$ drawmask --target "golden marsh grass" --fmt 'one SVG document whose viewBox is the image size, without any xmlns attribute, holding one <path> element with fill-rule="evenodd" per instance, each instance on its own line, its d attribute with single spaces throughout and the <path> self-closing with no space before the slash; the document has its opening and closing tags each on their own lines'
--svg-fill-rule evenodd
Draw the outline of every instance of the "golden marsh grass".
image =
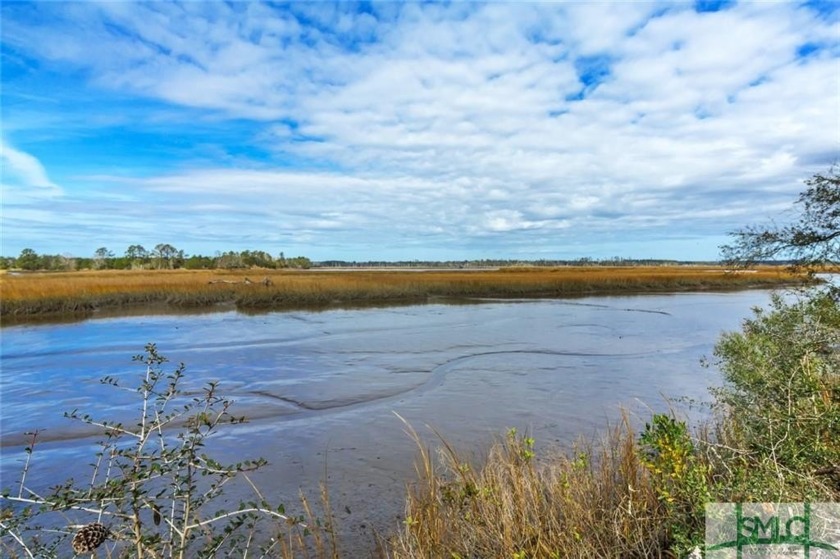
<svg viewBox="0 0 840 559">
<path fill-rule="evenodd" d="M 495 270 L 398 271 L 390 270 L 357 271 L 341 270 L 282 271 L 262 269 L 231 271 L 152 270 L 148 271 L 85 271 L 81 272 L 0 274 L 0 313 L 7 318 L 78 312 L 148 303 L 163 303 L 175 306 L 205 306 L 227 303 L 242 309 L 277 309 L 316 306 L 422 301 L 432 297 L 553 297 L 579 294 L 745 288 L 767 286 L 802 281 L 806 277 L 773 267 L 733 273 L 718 267 L 682 266 L 664 267 L 570 267 L 551 268 L 524 267 Z M 261 283 L 267 277 L 268 285 Z"/>
</svg>

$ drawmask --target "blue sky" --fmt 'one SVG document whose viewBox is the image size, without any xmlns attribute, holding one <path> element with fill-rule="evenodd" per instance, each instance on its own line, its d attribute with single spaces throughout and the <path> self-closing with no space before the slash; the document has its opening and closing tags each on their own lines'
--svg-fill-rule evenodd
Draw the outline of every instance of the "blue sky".
<svg viewBox="0 0 840 559">
<path fill-rule="evenodd" d="M 249 249 L 311 257 L 315 260 L 628 257 L 715 259 L 728 230 L 772 218 L 784 221 L 804 179 L 840 160 L 840 11 L 834 2 L 336 3 L 2 2 L 2 255 L 17 255 L 23 248 L 85 256 L 104 246 L 121 255 L 130 244 L 169 243 L 190 254 Z"/>
</svg>

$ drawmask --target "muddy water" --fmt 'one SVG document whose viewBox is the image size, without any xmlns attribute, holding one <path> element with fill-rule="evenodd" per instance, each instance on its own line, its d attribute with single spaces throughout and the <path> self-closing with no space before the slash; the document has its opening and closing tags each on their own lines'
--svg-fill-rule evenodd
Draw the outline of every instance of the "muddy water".
<svg viewBox="0 0 840 559">
<path fill-rule="evenodd" d="M 109 374 L 128 384 L 145 369 L 130 360 L 149 342 L 155 342 L 162 354 L 187 364 L 186 388 L 197 391 L 209 381 L 219 381 L 221 391 L 236 401 L 234 413 L 252 418 L 250 423 L 222 431 L 210 446 L 213 454 L 224 461 L 263 456 L 272 463 L 255 480 L 270 497 L 292 504 L 300 487 L 315 494 L 317 483 L 326 478 L 349 556 L 359 556 L 374 532 L 398 528 L 405 483 L 411 478 L 415 449 L 395 411 L 432 440 L 428 424 L 465 452 L 477 451 L 509 427 L 530 431 L 538 441 L 567 443 L 581 435 L 590 436 L 617 416 L 620 405 L 641 416 L 668 407 L 667 396 L 708 400 L 707 387 L 719 382 L 716 370 L 700 366 L 722 331 L 736 329 L 751 307 L 767 303 L 767 291 L 581 298 L 572 300 L 492 301 L 471 305 L 434 304 L 382 309 L 276 313 L 252 316 L 235 313 L 95 319 L 72 324 L 7 327 L 2 330 L 0 470 L 3 488 L 13 484 L 20 469 L 25 430 L 42 429 L 44 441 L 29 480 L 46 485 L 86 471 L 93 440 L 81 426 L 62 417 L 63 412 L 78 409 L 103 417 L 131 421 L 138 407 L 136 395 L 101 385 L 98 379 Z"/>
</svg>

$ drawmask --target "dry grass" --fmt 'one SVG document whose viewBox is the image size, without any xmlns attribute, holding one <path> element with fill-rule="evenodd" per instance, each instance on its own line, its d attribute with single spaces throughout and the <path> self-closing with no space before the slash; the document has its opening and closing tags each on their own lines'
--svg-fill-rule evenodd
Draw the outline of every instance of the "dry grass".
<svg viewBox="0 0 840 559">
<path fill-rule="evenodd" d="M 390 556 L 394 559 L 413 559 L 440 557 L 468 559 L 491 557 L 522 558 L 595 557 L 648 558 L 665 556 L 668 516 L 657 497 L 653 481 L 640 459 L 635 435 L 625 420 L 596 445 L 583 443 L 568 452 L 541 459 L 533 451 L 533 440 L 513 433 L 493 446 L 479 468 L 464 460 L 445 441 L 436 459 L 412 429 L 407 427 L 420 448 L 417 484 L 408 491 L 404 529 L 390 543 Z"/>
<path fill-rule="evenodd" d="M 417 301 L 432 297 L 547 297 L 578 294 L 740 288 L 786 283 L 804 279 L 779 268 L 766 268 L 744 273 L 728 272 L 722 268 L 704 267 L 600 267 L 514 268 L 495 271 L 277 271 L 273 270 L 225 271 L 95 271 L 61 273 L 0 274 L 0 311 L 6 318 L 58 313 L 67 313 L 145 303 L 164 303 L 180 306 L 204 306 L 221 303 L 232 303 L 243 309 L 267 309 L 339 304 L 382 303 L 398 301 Z M 268 286 L 258 283 L 265 278 L 272 280 Z M 243 283 L 246 277 L 255 283 Z"/>
</svg>

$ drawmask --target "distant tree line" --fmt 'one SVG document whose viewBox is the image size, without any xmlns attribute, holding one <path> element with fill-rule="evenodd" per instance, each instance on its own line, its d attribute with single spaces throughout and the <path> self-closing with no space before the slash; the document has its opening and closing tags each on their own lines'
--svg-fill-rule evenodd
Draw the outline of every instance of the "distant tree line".
<svg viewBox="0 0 840 559">
<path fill-rule="evenodd" d="M 633 259 L 618 257 L 599 259 L 588 257 L 573 259 L 540 259 L 536 260 L 492 259 L 435 261 L 414 260 L 410 261 L 381 261 L 377 260 L 361 261 L 328 260 L 314 263 L 313 266 L 324 268 L 381 268 L 385 267 L 404 268 L 443 269 L 496 268 L 528 266 L 541 267 L 578 266 L 664 266 L 684 264 L 684 262 L 662 259 Z"/>
<path fill-rule="evenodd" d="M 283 269 L 338 268 L 391 268 L 414 269 L 467 269 L 525 267 L 598 266 L 667 266 L 716 263 L 712 262 L 680 261 L 668 259 L 644 259 L 617 257 L 606 258 L 548 259 L 529 260 L 501 259 L 451 260 L 445 261 L 413 260 L 390 261 L 382 260 L 357 261 L 331 260 L 315 262 L 304 256 L 288 258 L 282 252 L 276 257 L 264 251 L 254 250 L 218 252 L 213 256 L 197 255 L 188 255 L 169 244 L 157 244 L 151 252 L 140 245 L 130 245 L 122 256 L 117 256 L 104 246 L 95 251 L 92 257 L 38 254 L 32 249 L 24 249 L 18 257 L 0 257 L 0 269 L 17 269 L 31 271 L 45 271 L 154 269 L 241 269 L 256 268 Z M 787 261 L 760 260 L 754 263 L 773 264 L 787 264 Z"/>
<path fill-rule="evenodd" d="M 69 255 L 59 255 L 39 254 L 31 248 L 24 248 L 18 257 L 0 257 L 0 269 L 17 269 L 29 271 L 50 271 L 97 270 L 162 269 L 245 269 L 254 267 L 276 269 L 289 268 L 306 269 L 311 267 L 312 263 L 307 257 L 301 256 L 286 258 L 282 251 L 276 258 L 264 251 L 251 250 L 217 253 L 213 256 L 189 255 L 169 244 L 159 243 L 151 251 L 138 244 L 129 246 L 121 257 L 105 247 L 98 248 L 91 257 L 80 257 Z"/>
<path fill-rule="evenodd" d="M 31 271 L 66 271 L 90 269 L 94 270 L 111 269 L 117 270 L 140 269 L 232 269 L 265 268 L 272 269 L 355 268 L 457 269 L 524 267 L 595 266 L 667 266 L 699 263 L 662 259 L 640 259 L 617 257 L 599 259 L 588 257 L 573 259 L 541 259 L 537 260 L 495 259 L 455 260 L 441 261 L 415 260 L 388 261 L 382 260 L 357 261 L 331 260 L 315 262 L 304 256 L 288 258 L 282 252 L 276 257 L 264 251 L 254 250 L 218 252 L 213 256 L 189 255 L 169 244 L 162 243 L 149 250 L 138 244 L 129 246 L 122 256 L 117 256 L 106 247 L 101 247 L 95 251 L 92 257 L 38 254 L 32 249 L 24 249 L 18 257 L 0 257 L 0 269 L 17 269 Z"/>
</svg>

